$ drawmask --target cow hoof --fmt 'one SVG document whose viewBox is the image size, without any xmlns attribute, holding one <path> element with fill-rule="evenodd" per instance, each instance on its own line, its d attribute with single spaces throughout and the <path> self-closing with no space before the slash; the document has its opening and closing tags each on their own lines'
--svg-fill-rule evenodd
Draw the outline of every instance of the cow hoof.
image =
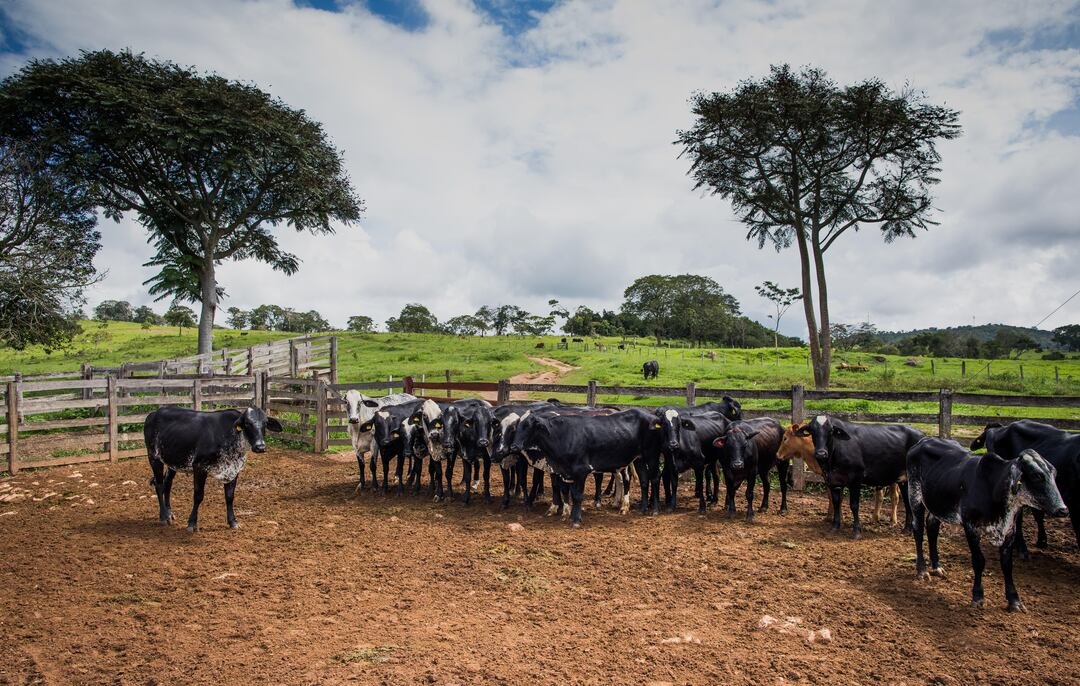
<svg viewBox="0 0 1080 686">
<path fill-rule="evenodd" d="M 1036 542 L 1036 547 L 1040 549 L 1045 549 L 1048 547 L 1048 543 L 1046 539 L 1041 539 Z"/>
<path fill-rule="evenodd" d="M 862 530 L 860 529 L 854 529 L 853 532 L 853 538 L 854 540 L 858 540 L 862 538 Z"/>
<path fill-rule="evenodd" d="M 579 529 L 581 526 L 581 522 L 572 522 L 571 524 L 571 528 L 575 529 Z"/>
<path fill-rule="evenodd" d="M 239 529 L 240 527 L 239 523 L 236 521 L 232 521 L 234 522 L 229 523 L 229 528 L 233 530 Z"/>
<path fill-rule="evenodd" d="M 783 506 L 780 510 L 780 515 L 785 517 L 788 513 L 788 508 Z"/>
<path fill-rule="evenodd" d="M 194 524 L 188 524 L 186 528 L 187 532 L 190 533 L 194 533 L 198 531 L 198 526 Z"/>
<path fill-rule="evenodd" d="M 1009 612 L 1026 612 L 1026 608 L 1022 602 L 1018 599 L 1010 601 L 1006 609 Z"/>
<path fill-rule="evenodd" d="M 762 504 L 758 509 L 759 512 L 763 512 L 763 513 L 768 511 L 768 505 L 766 504 Z"/>
<path fill-rule="evenodd" d="M 944 579 L 948 577 L 942 567 L 939 566 L 931 569 L 929 573 L 934 576 Z"/>
<path fill-rule="evenodd" d="M 593 507 L 596 509 L 601 509 L 602 507 L 602 501 L 600 500 L 594 500 L 593 503 Z"/>
<path fill-rule="evenodd" d="M 930 581 L 930 573 L 926 570 L 917 571 L 916 579 L 922 581 Z"/>
<path fill-rule="evenodd" d="M 545 512 L 544 516 L 546 517 L 550 517 L 556 514 L 558 509 L 554 506 L 550 506 L 548 510 Z"/>
<path fill-rule="evenodd" d="M 974 608 L 981 609 L 984 607 L 984 601 L 983 599 L 979 599 L 977 600 L 973 600 L 972 605 Z"/>
<path fill-rule="evenodd" d="M 754 523 L 754 516 L 752 515 L 748 515 L 745 520 L 747 524 L 751 524 Z"/>
</svg>

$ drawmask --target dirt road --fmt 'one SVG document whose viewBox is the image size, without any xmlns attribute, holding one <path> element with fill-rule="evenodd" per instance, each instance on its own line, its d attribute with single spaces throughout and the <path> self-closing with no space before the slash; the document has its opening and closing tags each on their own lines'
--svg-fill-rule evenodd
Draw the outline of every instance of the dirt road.
<svg viewBox="0 0 1080 686">
<path fill-rule="evenodd" d="M 995 556 L 988 550 L 987 609 L 974 611 L 969 604 L 971 574 L 962 534 L 948 527 L 943 535 L 943 560 L 949 579 L 914 580 L 911 540 L 888 525 L 869 525 L 862 541 L 826 533 L 822 497 L 794 496 L 789 516 L 763 513 L 752 526 L 711 513 L 703 520 L 687 509 L 653 518 L 587 510 L 582 530 L 535 513 L 409 497 L 364 495 L 351 500 L 356 465 L 276 449 L 254 458 L 241 476 L 236 501 L 242 529 L 227 530 L 220 486 L 208 487 L 198 534 L 158 526 L 147 464 L 141 460 L 21 474 L 0 483 L 0 683 L 157 684 L 202 683 L 431 684 L 852 683 L 1080 683 L 1080 664 L 1071 658 L 1080 642 L 1080 556 L 1060 520 L 1048 520 L 1051 547 L 1016 565 L 1017 582 L 1029 613 L 1006 614 Z M 192 500 L 189 476 L 177 478 L 173 505 L 182 521 Z M 832 641 L 808 643 L 806 634 L 829 628 Z M 787 634 L 777 629 L 788 616 L 801 620 Z M 765 614 L 782 620 L 768 629 L 757 628 Z"/>
<path fill-rule="evenodd" d="M 578 368 L 552 358 L 534 357 L 529 357 L 530 360 L 549 368 L 543 371 L 536 371 L 519 374 L 510 378 L 510 383 L 515 384 L 531 383 L 540 384 L 549 384 L 558 383 L 561 378 Z M 515 391 L 510 394 L 510 400 L 529 400 L 529 392 Z M 494 402 L 497 398 L 497 392 L 485 392 L 480 396 Z"/>
</svg>

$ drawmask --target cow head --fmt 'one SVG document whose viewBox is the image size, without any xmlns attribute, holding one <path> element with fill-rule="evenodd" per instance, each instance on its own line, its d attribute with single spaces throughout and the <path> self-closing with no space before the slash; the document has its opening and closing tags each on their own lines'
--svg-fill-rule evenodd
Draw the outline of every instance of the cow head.
<svg viewBox="0 0 1080 686">
<path fill-rule="evenodd" d="M 403 440 L 405 431 L 403 419 L 400 415 L 386 408 L 382 408 L 375 413 L 373 420 L 374 439 L 382 452 L 398 441 Z"/>
<path fill-rule="evenodd" d="M 378 401 L 363 394 L 356 390 L 349 390 L 344 394 L 343 399 L 347 405 L 348 422 L 351 424 L 363 424 L 370 420 L 374 415 L 374 411 L 380 406 Z"/>
<path fill-rule="evenodd" d="M 1018 497 L 1023 504 L 1040 510 L 1055 517 L 1067 516 L 1068 512 L 1056 483 L 1056 468 L 1032 449 L 1026 449 L 1010 464 L 1009 487 L 1011 496 Z"/>
<path fill-rule="evenodd" d="M 799 423 L 794 423 L 785 430 L 778 448 L 777 460 L 789 461 L 795 458 L 802 458 L 810 470 L 819 475 L 823 475 L 823 470 L 816 460 L 812 437 L 798 434 L 803 425 Z"/>
<path fill-rule="evenodd" d="M 723 450 L 722 454 L 732 469 L 742 470 L 750 459 L 755 448 L 752 439 L 758 434 L 758 430 L 751 429 L 740 422 L 734 422 L 728 426 L 724 434 L 714 439 L 713 445 Z"/>
<path fill-rule="evenodd" d="M 479 404 L 470 404 L 460 406 L 458 413 L 459 420 L 456 426 L 457 437 L 466 457 L 474 459 L 482 453 L 490 456 L 494 416 L 490 407 Z"/>
<path fill-rule="evenodd" d="M 653 428 L 663 431 L 662 445 L 665 455 L 672 457 L 679 448 L 681 428 L 692 426 L 692 421 L 688 418 L 681 418 L 678 411 L 672 408 L 660 408 L 654 411 L 656 418 Z M 683 425 L 683 421 L 689 422 L 689 425 Z M 690 432 L 695 429 L 689 428 Z"/>
<path fill-rule="evenodd" d="M 1004 426 L 999 423 L 988 423 L 979 436 L 973 440 L 970 446 L 970 450 L 975 451 L 984 448 L 991 450 L 993 449 L 993 440 L 994 436 L 997 432 L 996 430 Z"/>
<path fill-rule="evenodd" d="M 510 455 L 510 446 L 516 433 L 517 425 L 522 416 L 515 412 L 510 412 L 495 424 L 493 432 L 491 452 L 495 460 L 502 461 Z"/>
<path fill-rule="evenodd" d="M 509 452 L 514 453 L 521 453 L 526 450 L 535 450 L 539 449 L 538 440 L 547 434 L 549 428 L 547 420 L 534 412 L 526 412 L 517 423 L 509 443 Z"/>
<path fill-rule="evenodd" d="M 734 421 L 742 419 L 741 403 L 730 396 L 723 396 L 720 403 L 724 415 L 729 419 Z"/>
<path fill-rule="evenodd" d="M 416 443 L 423 445 L 432 460 L 441 461 L 443 457 L 443 442 L 444 428 L 443 409 L 434 401 L 427 399 L 408 420 L 412 428 Z"/>
<path fill-rule="evenodd" d="M 828 475 L 832 469 L 832 456 L 835 450 L 836 441 L 849 441 L 851 437 L 845 429 L 825 415 L 819 415 L 811 421 L 804 424 L 795 432 L 795 436 L 808 437 L 812 439 L 815 459 L 820 466 L 824 474 Z"/>
<path fill-rule="evenodd" d="M 240 416 L 234 424 L 235 431 L 242 434 L 255 453 L 262 453 L 266 452 L 265 431 L 281 432 L 283 428 L 280 422 L 276 418 L 268 416 L 262 409 L 255 407 L 248 407 L 242 411 Z"/>
</svg>

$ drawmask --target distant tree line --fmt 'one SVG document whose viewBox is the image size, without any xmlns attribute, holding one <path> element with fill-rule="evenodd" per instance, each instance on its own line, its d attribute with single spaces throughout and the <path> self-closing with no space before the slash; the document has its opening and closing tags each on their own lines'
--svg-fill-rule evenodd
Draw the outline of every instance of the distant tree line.
<svg viewBox="0 0 1080 686">
<path fill-rule="evenodd" d="M 1010 359 L 1029 351 L 1042 352 L 1044 347 L 1030 335 L 1014 328 L 999 327 L 989 339 L 982 339 L 969 333 L 965 335 L 949 330 L 934 329 L 913 332 L 896 340 L 890 340 L 893 336 L 880 334 L 872 323 L 863 322 L 855 324 L 834 323 L 832 332 L 833 346 L 840 351 L 856 351 L 913 356 L 953 357 L 989 359 Z M 1067 325 L 1053 330 L 1053 343 L 1068 351 L 1080 351 L 1080 325 Z"/>
</svg>

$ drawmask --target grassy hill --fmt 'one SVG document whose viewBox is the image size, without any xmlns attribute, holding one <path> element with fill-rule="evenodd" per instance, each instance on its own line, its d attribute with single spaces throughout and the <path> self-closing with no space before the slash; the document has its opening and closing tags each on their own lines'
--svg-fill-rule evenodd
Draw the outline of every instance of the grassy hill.
<svg viewBox="0 0 1080 686">
<path fill-rule="evenodd" d="M 1061 348 L 1053 340 L 1053 332 L 1036 328 L 999 324 L 985 324 L 981 325 L 966 325 L 941 328 L 934 327 L 893 332 L 889 331 L 878 332 L 877 336 L 885 342 L 895 343 L 901 340 L 921 333 L 932 332 L 942 332 L 954 334 L 962 340 L 972 337 L 982 343 L 989 341 L 995 337 L 998 332 L 1003 330 L 1029 336 L 1045 350 L 1056 350 Z"/>
</svg>

